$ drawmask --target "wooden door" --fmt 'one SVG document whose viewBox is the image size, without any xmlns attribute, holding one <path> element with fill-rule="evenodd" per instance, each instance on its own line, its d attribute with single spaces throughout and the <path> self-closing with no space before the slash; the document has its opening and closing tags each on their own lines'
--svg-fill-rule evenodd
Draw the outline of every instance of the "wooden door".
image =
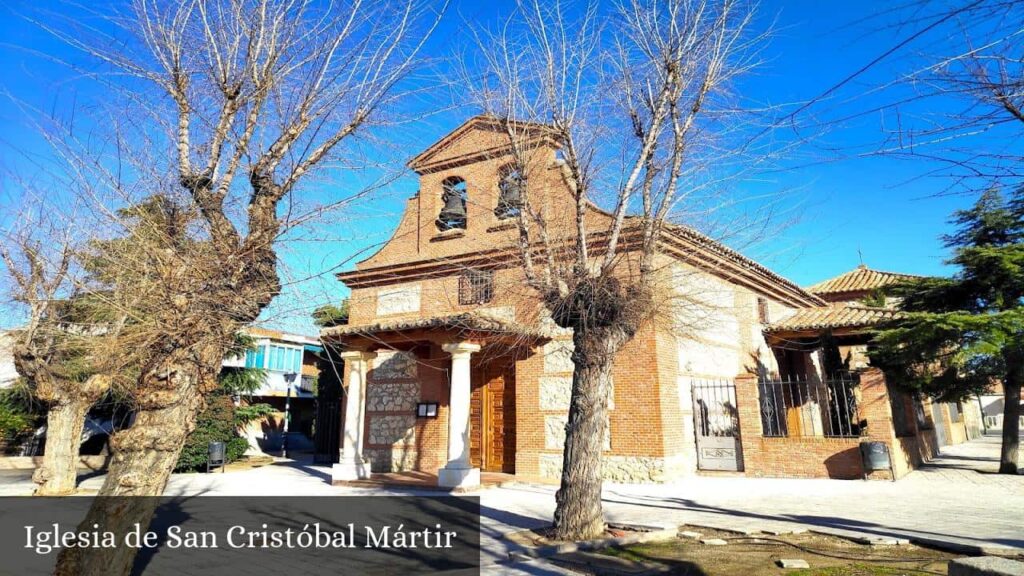
<svg viewBox="0 0 1024 576">
<path fill-rule="evenodd" d="M 482 401 L 483 431 L 482 437 L 483 469 L 487 471 L 514 473 L 515 451 L 515 400 L 514 375 L 511 367 L 500 367 L 486 371 L 486 383 L 483 387 Z"/>
</svg>

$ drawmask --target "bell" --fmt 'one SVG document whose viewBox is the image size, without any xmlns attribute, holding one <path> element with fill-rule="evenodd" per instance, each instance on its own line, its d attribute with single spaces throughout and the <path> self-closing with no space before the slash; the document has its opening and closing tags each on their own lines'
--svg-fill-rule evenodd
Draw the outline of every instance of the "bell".
<svg viewBox="0 0 1024 576">
<path fill-rule="evenodd" d="M 442 230 L 446 230 L 466 227 L 466 201 L 457 190 L 449 189 L 444 192 L 443 197 L 444 205 L 439 214 L 437 221 L 438 228 Z"/>
<path fill-rule="evenodd" d="M 508 218 L 516 215 L 521 207 L 522 203 L 522 177 L 518 171 L 512 171 L 504 175 L 499 185 L 500 191 L 495 213 L 498 218 Z"/>
</svg>

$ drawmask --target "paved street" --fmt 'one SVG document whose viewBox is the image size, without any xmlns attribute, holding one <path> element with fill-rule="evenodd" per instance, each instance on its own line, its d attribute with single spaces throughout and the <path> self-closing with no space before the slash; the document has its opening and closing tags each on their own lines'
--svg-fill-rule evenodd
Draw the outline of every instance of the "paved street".
<svg viewBox="0 0 1024 576">
<path fill-rule="evenodd" d="M 990 437 L 947 449 L 941 459 L 898 482 L 779 479 L 760 479 L 737 477 L 696 477 L 668 485 L 608 485 L 605 491 L 605 509 L 609 520 L 623 522 L 701 525 L 727 529 L 782 530 L 803 527 L 845 535 L 874 538 L 898 537 L 958 544 L 976 550 L 1015 548 L 1024 554 L 1024 476 L 1011 477 L 993 474 L 999 445 L 997 437 Z M 409 490 L 387 490 L 329 486 L 329 468 L 281 461 L 273 466 L 228 473 L 174 475 L 168 489 L 168 495 L 358 495 L 411 494 Z M 505 560 L 513 546 L 501 537 L 509 531 L 540 526 L 549 521 L 554 507 L 554 486 L 516 484 L 481 492 L 484 562 L 491 565 Z M 5 475 L 0 480 L 0 494 L 26 493 L 31 490 L 28 474 L 13 482 Z M 548 564 L 522 566 L 537 574 L 554 573 Z M 84 488 L 98 488 L 103 478 L 93 477 L 82 483 Z M 504 570 L 495 565 L 490 572 Z"/>
</svg>

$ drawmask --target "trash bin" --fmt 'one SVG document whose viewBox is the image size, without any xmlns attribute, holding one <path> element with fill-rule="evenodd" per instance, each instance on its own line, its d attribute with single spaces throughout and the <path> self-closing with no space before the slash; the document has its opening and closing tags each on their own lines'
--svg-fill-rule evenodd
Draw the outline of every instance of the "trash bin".
<svg viewBox="0 0 1024 576">
<path fill-rule="evenodd" d="M 209 472 L 211 468 L 221 467 L 223 474 L 225 462 L 225 443 L 218 441 L 208 443 L 208 458 L 206 471 Z"/>
<path fill-rule="evenodd" d="M 863 442 L 859 445 L 863 463 L 864 475 L 865 480 L 869 472 L 880 470 L 888 470 L 892 475 L 893 480 L 895 480 L 894 474 L 892 474 L 892 464 L 887 444 L 883 442 L 873 441 L 869 442 Z"/>
</svg>

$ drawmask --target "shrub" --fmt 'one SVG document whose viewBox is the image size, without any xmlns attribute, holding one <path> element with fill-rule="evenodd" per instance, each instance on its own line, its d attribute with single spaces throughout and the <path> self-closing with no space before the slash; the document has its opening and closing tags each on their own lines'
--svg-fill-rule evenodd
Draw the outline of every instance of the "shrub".
<svg viewBox="0 0 1024 576">
<path fill-rule="evenodd" d="M 6 443 L 15 441 L 21 436 L 32 429 L 32 421 L 30 417 L 11 407 L 4 403 L 0 403 L 0 442 Z"/>
<path fill-rule="evenodd" d="M 197 418 L 196 427 L 187 439 L 174 471 L 188 471 L 205 470 L 207 461 L 209 442 L 221 441 L 225 443 L 225 456 L 228 463 L 240 459 L 248 447 L 248 441 L 237 433 L 235 424 L 234 407 L 231 397 L 224 394 L 213 394 L 208 399 L 207 407 Z"/>
<path fill-rule="evenodd" d="M 40 425 L 45 422 L 45 408 L 33 399 L 23 380 L 19 379 L 15 385 L 0 391 L 0 444 L 5 451 L 14 450 Z"/>
</svg>

